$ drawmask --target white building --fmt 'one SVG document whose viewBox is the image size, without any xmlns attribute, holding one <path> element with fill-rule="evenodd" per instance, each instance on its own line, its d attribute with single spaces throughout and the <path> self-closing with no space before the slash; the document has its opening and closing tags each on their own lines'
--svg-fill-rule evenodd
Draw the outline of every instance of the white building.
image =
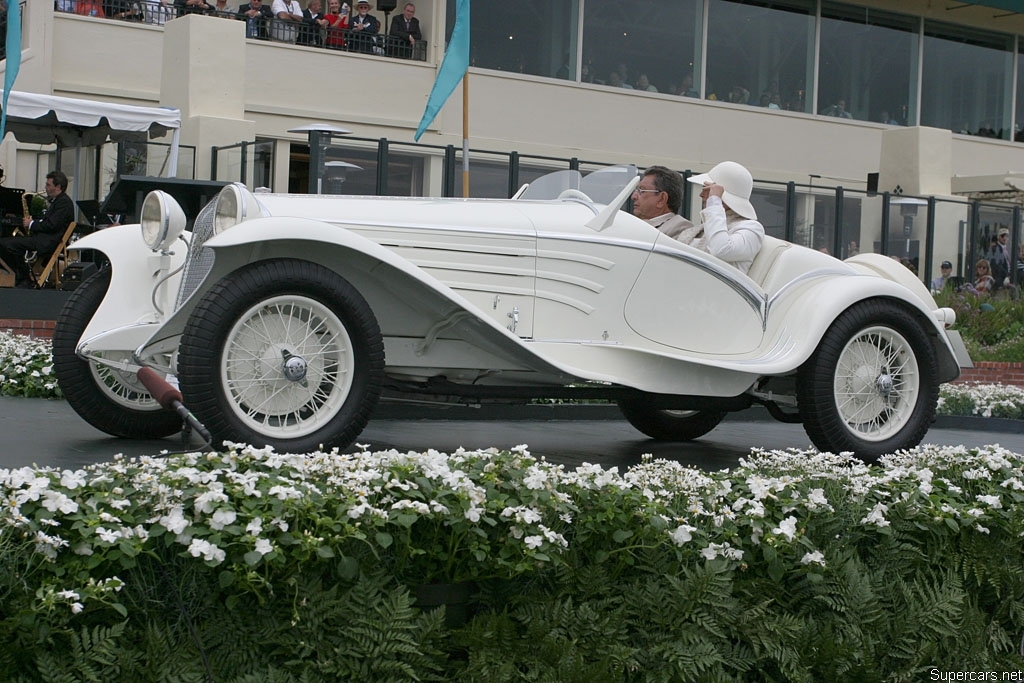
<svg viewBox="0 0 1024 683">
<path fill-rule="evenodd" d="M 511 3 L 473 2 L 469 103 L 470 191 L 475 196 L 496 196 L 548 169 L 576 159 L 584 170 L 608 163 L 658 164 L 698 173 L 727 158 L 746 164 L 757 181 L 756 207 L 769 233 L 834 251 L 878 249 L 913 259 L 926 277 L 941 260 L 951 259 L 965 275 L 998 225 L 1014 226 L 1014 244 L 1021 242 L 1018 203 L 969 202 L 963 192 L 1004 191 L 1024 169 L 1024 142 L 1017 142 L 1024 115 L 1024 3 L 1002 0 L 980 3 L 926 0 L 736 2 L 732 0 L 520 0 Z M 205 16 L 160 14 L 159 0 L 146 0 L 145 21 L 136 22 L 59 12 L 49 0 L 23 2 L 22 63 L 15 90 L 122 103 L 181 109 L 183 154 L 178 176 L 245 182 L 304 192 L 309 184 L 308 135 L 289 131 L 307 124 L 330 124 L 352 130 L 351 138 L 333 137 L 330 158 L 361 166 L 333 191 L 437 195 L 451 191 L 452 150 L 461 155 L 464 114 L 459 88 L 416 146 L 412 139 L 442 58 L 455 0 L 422 0 L 416 4 L 425 43 L 425 61 L 247 38 L 245 22 Z M 73 179 L 79 198 L 102 198 L 117 172 L 159 172 L 161 154 L 134 143 L 91 150 L 82 177 Z M 8 186 L 41 189 L 43 176 L 57 163 L 53 148 L 19 144 L 9 134 L 0 146 Z M 869 189 L 869 174 L 877 174 L 877 195 Z M 899 204 L 913 195 L 931 204 Z M 614 85 L 623 76 L 632 89 Z M 697 214 L 689 202 L 682 213 Z"/>
</svg>

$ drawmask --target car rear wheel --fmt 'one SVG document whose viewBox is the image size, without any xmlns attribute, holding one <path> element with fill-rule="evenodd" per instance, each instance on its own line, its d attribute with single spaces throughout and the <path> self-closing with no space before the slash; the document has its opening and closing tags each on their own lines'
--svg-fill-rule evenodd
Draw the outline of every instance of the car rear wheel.
<svg viewBox="0 0 1024 683">
<path fill-rule="evenodd" d="M 52 342 L 55 375 L 68 403 L 85 421 L 105 433 L 120 437 L 140 439 L 162 438 L 182 430 L 182 420 L 175 413 L 163 409 L 139 382 L 135 372 L 119 370 L 107 365 L 80 359 L 76 354 L 76 347 L 86 327 L 103 300 L 110 285 L 111 273 L 109 269 L 103 269 L 83 281 L 71 294 L 63 306 L 56 322 Z M 103 358 L 133 363 L 131 350 L 102 352 Z"/>
<path fill-rule="evenodd" d="M 364 428 L 379 399 L 384 361 L 383 340 L 374 314 L 357 290 L 347 281 L 327 268 L 306 261 L 274 260 L 248 265 L 222 280 L 203 296 L 187 322 L 181 341 L 178 364 L 180 386 L 187 405 L 218 440 L 273 446 L 277 451 L 301 453 L 348 446 Z"/>
<path fill-rule="evenodd" d="M 714 429 L 726 416 L 726 412 L 706 411 L 691 411 L 671 410 L 655 408 L 648 397 L 619 400 L 620 410 L 629 422 L 638 430 L 652 438 L 665 441 L 688 441 L 701 437 Z"/>
<path fill-rule="evenodd" d="M 938 396 L 937 361 L 924 329 L 907 311 L 890 302 L 870 301 L 857 304 L 841 315 L 824 335 L 817 349 L 799 370 L 797 381 L 798 401 L 806 432 L 819 450 L 839 453 L 847 450 L 868 463 L 882 455 L 915 446 L 922 440 L 935 416 Z"/>
</svg>

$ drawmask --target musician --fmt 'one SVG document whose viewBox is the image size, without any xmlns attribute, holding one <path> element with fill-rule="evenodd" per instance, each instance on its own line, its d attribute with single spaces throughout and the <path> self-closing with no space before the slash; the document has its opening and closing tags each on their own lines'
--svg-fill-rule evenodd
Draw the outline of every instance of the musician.
<svg viewBox="0 0 1024 683">
<path fill-rule="evenodd" d="M 46 175 L 45 192 L 50 202 L 49 207 L 41 218 L 35 220 L 28 215 L 21 220 L 26 236 L 0 238 L 0 257 L 16 272 L 16 286 L 31 286 L 30 266 L 25 260 L 26 252 L 36 252 L 41 256 L 49 256 L 59 245 L 68 227 L 75 217 L 74 203 L 66 193 L 68 182 L 66 175 L 61 170 L 54 170 Z"/>
</svg>

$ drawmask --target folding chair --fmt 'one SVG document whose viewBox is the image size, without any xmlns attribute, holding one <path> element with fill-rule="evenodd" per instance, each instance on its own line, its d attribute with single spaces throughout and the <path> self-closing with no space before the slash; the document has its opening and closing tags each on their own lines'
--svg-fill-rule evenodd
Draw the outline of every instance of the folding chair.
<svg viewBox="0 0 1024 683">
<path fill-rule="evenodd" d="M 62 274 L 67 264 L 67 246 L 76 227 L 76 222 L 72 221 L 69 225 L 58 244 L 50 256 L 43 263 L 37 254 L 31 268 L 31 276 L 37 288 L 43 288 L 48 280 L 52 280 L 52 285 L 55 290 L 60 288 Z"/>
</svg>

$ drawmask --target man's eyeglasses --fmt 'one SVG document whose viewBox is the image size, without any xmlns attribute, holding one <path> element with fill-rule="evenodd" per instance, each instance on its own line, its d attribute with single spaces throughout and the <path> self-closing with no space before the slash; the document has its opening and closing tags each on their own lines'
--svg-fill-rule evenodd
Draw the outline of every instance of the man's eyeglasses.
<svg viewBox="0 0 1024 683">
<path fill-rule="evenodd" d="M 662 192 L 661 190 L 651 189 L 634 188 L 636 189 L 633 191 L 639 194 L 642 193 L 658 193 Z"/>
</svg>

